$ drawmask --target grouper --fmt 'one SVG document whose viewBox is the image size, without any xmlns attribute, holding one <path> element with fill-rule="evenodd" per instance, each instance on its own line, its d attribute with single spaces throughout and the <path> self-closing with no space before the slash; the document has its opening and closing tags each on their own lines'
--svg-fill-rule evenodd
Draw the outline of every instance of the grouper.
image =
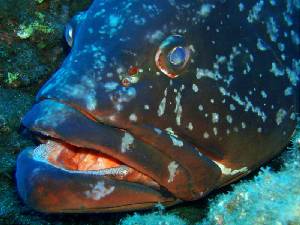
<svg viewBox="0 0 300 225">
<path fill-rule="evenodd" d="M 280 153 L 287 145 L 295 129 L 299 110 L 300 36 L 299 32 L 300 0 L 258 0 L 254 1 L 234 0 L 94 0 L 87 11 L 79 13 L 66 25 L 65 38 L 70 47 L 70 53 L 60 67 L 38 92 L 34 106 L 23 118 L 22 123 L 36 138 L 38 145 L 24 149 L 18 156 L 16 174 L 18 192 L 26 204 L 39 211 L 46 212 L 115 212 L 150 208 L 158 203 L 169 206 L 182 202 L 200 199 L 212 191 L 235 181 L 251 172 Z"/>
</svg>

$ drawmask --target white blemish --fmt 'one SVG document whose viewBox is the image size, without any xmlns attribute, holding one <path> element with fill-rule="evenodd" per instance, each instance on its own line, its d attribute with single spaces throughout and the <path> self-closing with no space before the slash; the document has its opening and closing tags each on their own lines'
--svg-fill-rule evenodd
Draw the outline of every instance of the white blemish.
<svg viewBox="0 0 300 225">
<path fill-rule="evenodd" d="M 115 90 L 119 85 L 119 83 L 115 82 L 108 82 L 104 84 L 104 88 L 106 92 L 110 92 Z"/>
<path fill-rule="evenodd" d="M 219 121 L 219 114 L 217 113 L 212 113 L 212 123 L 218 123 Z"/>
<path fill-rule="evenodd" d="M 241 125 L 244 130 L 246 127 L 246 123 L 244 122 L 242 122 Z"/>
<path fill-rule="evenodd" d="M 255 4 L 249 12 L 247 19 L 249 23 L 253 23 L 253 22 L 258 20 L 259 19 L 259 15 L 262 10 L 263 4 L 264 6 L 264 2 L 265 1 L 261 0 Z"/>
<path fill-rule="evenodd" d="M 144 109 L 147 110 L 151 109 L 150 108 L 149 105 L 144 105 Z"/>
<path fill-rule="evenodd" d="M 286 110 L 282 109 L 281 107 L 276 114 L 276 121 L 277 125 L 280 125 L 283 121 L 283 120 L 287 114 Z"/>
<path fill-rule="evenodd" d="M 237 108 L 232 104 L 229 105 L 231 106 L 229 106 L 231 111 L 233 111 Z"/>
<path fill-rule="evenodd" d="M 135 122 L 137 121 L 137 117 L 136 114 L 132 113 L 131 115 L 130 113 L 129 119 L 130 121 Z"/>
<path fill-rule="evenodd" d="M 169 135 L 169 137 L 170 137 L 172 141 L 174 146 L 182 147 L 183 145 L 183 141 L 180 140 L 176 137 L 172 135 Z"/>
<path fill-rule="evenodd" d="M 169 127 L 164 130 L 169 134 L 174 136 L 177 137 L 177 136 L 171 127 Z"/>
<path fill-rule="evenodd" d="M 267 93 L 263 90 L 260 92 L 262 97 L 265 98 L 267 98 Z"/>
<path fill-rule="evenodd" d="M 162 132 L 163 131 L 158 128 L 154 128 L 154 131 L 159 135 L 162 133 Z"/>
<path fill-rule="evenodd" d="M 218 132 L 217 128 L 215 127 L 214 126 L 213 131 L 214 135 L 217 136 Z"/>
<path fill-rule="evenodd" d="M 267 44 L 261 39 L 259 38 L 258 37 L 256 45 L 259 50 L 262 51 L 266 51 L 268 48 Z"/>
<path fill-rule="evenodd" d="M 272 72 L 276 77 L 281 76 L 283 76 L 285 72 L 283 71 L 285 70 L 277 66 L 278 65 L 274 62 L 272 62 L 272 66 L 270 70 L 270 72 Z"/>
<path fill-rule="evenodd" d="M 202 4 L 201 9 L 196 12 L 198 16 L 203 17 L 207 17 L 210 13 L 212 9 L 214 6 L 210 4 L 204 3 L 206 4 Z"/>
<path fill-rule="evenodd" d="M 164 113 L 165 111 L 166 101 L 166 97 L 164 97 L 160 103 L 158 109 L 157 113 L 160 118 Z"/>
<path fill-rule="evenodd" d="M 182 109 L 181 102 L 180 104 L 181 98 L 181 94 L 182 93 L 178 92 L 175 98 L 176 106 L 175 105 L 174 113 L 176 113 L 176 123 L 179 127 L 181 125 L 181 121 Z"/>
<path fill-rule="evenodd" d="M 132 145 L 134 141 L 134 137 L 130 134 L 126 132 L 125 133 L 123 137 L 122 136 L 121 147 L 121 152 L 124 153 L 128 150 L 129 150 L 131 145 Z"/>
<path fill-rule="evenodd" d="M 257 127 L 257 132 L 260 133 L 262 132 L 262 128 L 260 126 L 258 129 Z"/>
<path fill-rule="evenodd" d="M 290 118 L 292 120 L 296 120 L 296 113 L 292 112 L 294 113 L 291 113 Z"/>
<path fill-rule="evenodd" d="M 198 107 L 199 111 L 203 111 L 203 109 L 204 109 L 202 105 L 199 105 Z"/>
<path fill-rule="evenodd" d="M 174 161 L 173 161 L 168 165 L 169 175 L 168 183 L 170 183 L 174 181 L 174 178 L 176 174 L 177 169 L 179 165 Z"/>
<path fill-rule="evenodd" d="M 228 115 L 227 114 L 226 119 L 228 122 L 229 123 L 231 124 L 233 121 L 232 116 L 230 115 Z"/>
<path fill-rule="evenodd" d="M 241 13 L 244 9 L 244 4 L 243 3 L 239 3 L 238 8 L 239 6 L 239 10 Z"/>
<path fill-rule="evenodd" d="M 115 187 L 114 186 L 106 187 L 104 181 L 100 181 L 95 184 L 96 185 L 91 185 L 92 189 L 90 190 L 85 191 L 84 193 L 86 197 L 95 200 L 99 200 L 110 194 L 114 191 Z"/>
<path fill-rule="evenodd" d="M 279 35 L 279 30 L 273 17 L 270 17 L 266 24 L 267 30 L 268 35 L 269 33 L 269 38 L 270 38 L 272 42 L 276 42 Z"/>
<path fill-rule="evenodd" d="M 109 25 L 112 27 L 117 27 L 119 25 L 121 18 L 119 16 L 115 15 L 110 15 L 109 18 Z"/>
<path fill-rule="evenodd" d="M 287 87 L 284 92 L 285 97 L 286 96 L 288 96 L 292 95 L 292 87 Z"/>
<path fill-rule="evenodd" d="M 208 140 L 209 136 L 208 132 L 204 132 L 203 136 L 206 140 L 207 138 Z"/>
<path fill-rule="evenodd" d="M 239 169 L 234 170 L 230 168 L 227 168 L 224 164 L 214 161 L 219 167 L 224 175 L 228 175 L 232 176 L 237 174 L 240 173 L 244 173 L 248 172 L 248 168 L 247 167 L 243 167 Z"/>
<path fill-rule="evenodd" d="M 166 105 L 167 87 L 164 92 L 164 97 L 160 103 L 158 109 L 157 113 L 160 118 L 163 114 L 164 114 Z"/>
<path fill-rule="evenodd" d="M 197 85 L 195 83 L 194 85 L 193 83 L 192 88 L 194 92 L 198 92 L 198 90 L 199 90 Z"/>
<path fill-rule="evenodd" d="M 295 45 L 299 45 L 300 43 L 300 38 L 298 34 L 293 30 L 290 32 L 292 41 Z"/>
<path fill-rule="evenodd" d="M 164 36 L 164 33 L 162 31 L 158 30 L 154 31 L 154 32 L 147 35 L 146 37 L 149 41 L 150 43 L 154 43 L 162 40 Z"/>
<path fill-rule="evenodd" d="M 188 128 L 191 132 L 193 129 L 193 124 L 190 122 L 189 121 Z"/>
<path fill-rule="evenodd" d="M 218 80 L 222 79 L 222 77 L 219 73 L 218 71 L 213 71 L 206 69 L 197 68 L 196 73 L 196 77 L 197 79 L 201 79 L 205 77 L 212 79 L 217 81 Z"/>
</svg>

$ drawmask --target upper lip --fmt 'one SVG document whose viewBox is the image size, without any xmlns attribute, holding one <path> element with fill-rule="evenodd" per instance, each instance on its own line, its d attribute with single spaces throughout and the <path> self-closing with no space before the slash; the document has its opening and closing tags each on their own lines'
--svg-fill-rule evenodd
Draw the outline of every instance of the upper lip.
<svg viewBox="0 0 300 225">
<path fill-rule="evenodd" d="M 86 112 L 80 111 L 74 107 L 51 99 L 44 99 L 36 104 L 26 115 L 23 119 L 22 123 L 29 129 L 33 131 L 49 137 L 52 139 L 56 139 L 77 147 L 91 149 L 103 153 L 116 159 L 134 169 L 151 178 L 159 183 L 164 183 L 161 178 L 168 177 L 168 171 L 165 167 L 171 159 L 168 158 L 152 146 L 136 138 L 124 129 L 121 129 L 101 123 L 95 121 L 96 119 Z"/>
</svg>

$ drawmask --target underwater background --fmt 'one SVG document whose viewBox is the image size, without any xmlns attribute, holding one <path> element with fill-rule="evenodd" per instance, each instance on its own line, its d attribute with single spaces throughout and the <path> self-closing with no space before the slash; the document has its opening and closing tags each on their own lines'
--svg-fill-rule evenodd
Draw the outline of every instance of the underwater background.
<svg viewBox="0 0 300 225">
<path fill-rule="evenodd" d="M 63 36 L 64 27 L 71 17 L 88 7 L 92 1 L 84 0 L 80 1 L 64 0 L 0 0 L 0 224 L 137 224 L 223 224 L 284 224 L 295 225 L 300 224 L 300 140 L 299 127 L 293 138 L 293 142 L 282 154 L 259 170 L 240 181 L 211 194 L 206 198 L 195 202 L 182 204 L 169 209 L 165 209 L 159 205 L 153 210 L 135 213 L 95 214 L 55 214 L 49 215 L 36 212 L 22 203 L 17 194 L 14 174 L 16 158 L 21 149 L 35 144 L 24 135 L 24 131 L 20 127 L 20 121 L 23 116 L 32 106 L 36 92 L 41 86 L 59 66 L 67 55 L 69 50 Z"/>
</svg>

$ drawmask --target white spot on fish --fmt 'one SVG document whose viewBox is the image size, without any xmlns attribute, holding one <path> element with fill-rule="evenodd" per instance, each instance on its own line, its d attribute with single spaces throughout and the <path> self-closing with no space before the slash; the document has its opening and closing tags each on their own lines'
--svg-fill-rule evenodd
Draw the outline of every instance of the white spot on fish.
<svg viewBox="0 0 300 225">
<path fill-rule="evenodd" d="M 99 200 L 110 194 L 114 191 L 115 187 L 114 186 L 106 187 L 104 181 L 100 181 L 93 185 L 89 185 L 93 188 L 90 190 L 88 190 L 84 192 L 85 196 L 88 198 L 95 200 Z"/>
<path fill-rule="evenodd" d="M 219 121 L 219 114 L 217 113 L 212 113 L 212 123 L 218 123 Z"/>
<path fill-rule="evenodd" d="M 194 92 L 198 92 L 198 90 L 199 90 L 197 85 L 195 83 L 194 85 L 193 83 L 192 88 Z"/>
<path fill-rule="evenodd" d="M 199 111 L 203 111 L 204 109 L 202 105 L 199 105 L 198 107 Z"/>
<path fill-rule="evenodd" d="M 181 98 L 181 94 L 182 93 L 178 92 L 175 98 L 176 106 L 175 105 L 174 113 L 176 113 L 176 123 L 179 127 L 181 125 L 181 121 L 182 109 L 181 102 L 180 104 Z"/>
<path fill-rule="evenodd" d="M 244 130 L 246 127 L 246 123 L 244 122 L 242 122 L 241 125 Z"/>
<path fill-rule="evenodd" d="M 183 145 L 183 141 L 179 140 L 179 139 L 172 135 L 169 135 L 169 137 L 170 137 L 172 141 L 174 146 L 182 147 Z"/>
<path fill-rule="evenodd" d="M 190 122 L 189 121 L 188 128 L 191 132 L 193 129 L 193 124 Z"/>
<path fill-rule="evenodd" d="M 154 128 L 154 131 L 159 135 L 163 132 L 158 128 Z"/>
<path fill-rule="evenodd" d="M 130 121 L 135 122 L 137 121 L 137 117 L 136 114 L 132 113 L 131 115 L 130 113 L 129 119 Z"/>
<path fill-rule="evenodd" d="M 233 111 L 237 108 L 232 104 L 229 105 L 231 106 L 229 106 L 231 111 Z"/>
<path fill-rule="evenodd" d="M 276 121 L 277 125 L 280 125 L 283 121 L 283 120 L 287 114 L 286 110 L 282 109 L 281 107 L 276 114 Z"/>
<path fill-rule="evenodd" d="M 131 145 L 132 145 L 134 141 L 134 137 L 130 134 L 126 132 L 125 133 L 123 137 L 122 136 L 121 147 L 121 152 L 124 153 L 128 150 L 129 150 Z"/>
<path fill-rule="evenodd" d="M 226 119 L 228 122 L 229 123 L 231 124 L 233 121 L 232 116 L 230 115 L 228 115 L 227 114 Z"/>
<path fill-rule="evenodd" d="M 163 114 L 164 114 L 166 105 L 167 87 L 164 92 L 164 96 L 159 105 L 157 113 L 160 118 Z"/>
<path fill-rule="evenodd" d="M 174 161 L 172 161 L 168 166 L 169 173 L 169 177 L 168 182 L 169 183 L 173 182 L 176 174 L 177 169 L 179 165 Z"/>
<path fill-rule="evenodd" d="M 204 132 L 203 136 L 206 140 L 207 138 L 208 140 L 209 136 L 208 132 Z"/>
<path fill-rule="evenodd" d="M 230 168 L 228 168 L 223 164 L 219 162 L 214 161 L 219 167 L 224 175 L 228 175 L 232 176 L 237 174 L 240 173 L 244 173 L 248 172 L 248 168 L 247 167 L 243 167 L 239 169 L 234 170 Z"/>
<path fill-rule="evenodd" d="M 215 127 L 214 126 L 213 131 L 214 135 L 217 136 L 218 132 L 217 128 Z"/>
</svg>

